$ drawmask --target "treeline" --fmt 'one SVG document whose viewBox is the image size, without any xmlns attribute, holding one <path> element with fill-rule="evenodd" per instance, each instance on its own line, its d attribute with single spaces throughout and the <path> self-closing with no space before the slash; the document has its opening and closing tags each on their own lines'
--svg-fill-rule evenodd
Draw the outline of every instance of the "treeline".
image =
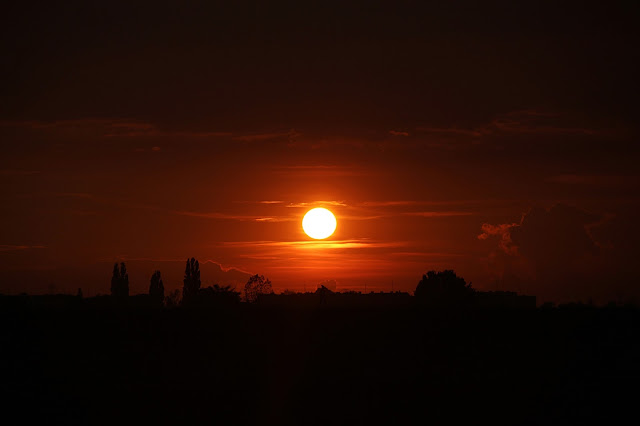
<svg viewBox="0 0 640 426">
<path fill-rule="evenodd" d="M 162 277 L 161 271 L 157 270 L 150 275 L 147 294 L 130 295 L 129 278 L 126 266 L 124 262 L 114 264 L 109 296 L 100 296 L 84 299 L 83 305 L 92 306 L 167 307 L 203 307 L 236 305 L 241 302 L 256 303 L 266 306 L 299 307 L 309 307 L 323 305 L 336 307 L 421 305 L 437 308 L 464 307 L 491 307 L 536 308 L 536 296 L 526 296 L 506 291 L 483 292 L 475 289 L 461 277 L 457 276 L 453 270 L 430 271 L 423 275 L 416 287 L 413 296 L 407 292 L 375 292 L 364 293 L 353 291 L 335 292 L 322 285 L 313 292 L 298 292 L 287 290 L 279 294 L 275 294 L 270 280 L 263 275 L 256 274 L 249 277 L 242 290 L 237 290 L 235 286 L 215 284 L 206 287 L 202 286 L 200 266 L 197 259 L 191 258 L 186 261 L 182 288 L 167 292 Z M 31 302 L 4 300 L 0 305 L 27 303 L 34 305 L 52 306 L 74 304 L 83 299 L 82 290 L 78 289 L 76 297 L 62 294 L 37 296 L 20 295 L 21 299 L 35 299 Z M 542 307 L 550 307 L 547 303 Z"/>
<path fill-rule="evenodd" d="M 242 301 L 251 302 L 257 301 L 260 296 L 273 293 L 271 281 L 263 276 L 257 274 L 250 277 L 244 287 L 243 292 L 237 291 L 235 287 L 216 284 L 202 288 L 200 267 L 197 259 L 191 258 L 186 261 L 182 290 L 175 290 L 166 295 L 161 271 L 155 270 L 151 276 L 147 298 L 152 305 L 174 307 L 183 306 L 187 307 L 206 306 L 220 304 L 234 304 Z M 129 296 L 129 280 L 125 262 L 114 264 L 110 293 L 112 298 L 121 303 L 125 303 Z"/>
<path fill-rule="evenodd" d="M 234 287 L 218 285 L 202 287 L 199 263 L 194 257 L 186 260 L 182 291 L 177 290 L 165 295 L 165 290 L 160 271 L 154 271 L 150 279 L 149 289 L 147 297 L 150 303 L 157 306 L 163 305 L 169 307 L 189 307 L 236 304 L 242 301 L 250 303 L 261 301 L 266 304 L 275 305 L 302 305 L 312 303 L 325 304 L 329 301 L 336 305 L 336 299 L 348 304 L 358 304 L 358 297 L 374 295 L 350 291 L 342 293 L 334 292 L 322 285 L 313 293 L 298 293 L 287 290 L 278 296 L 273 292 L 271 281 L 263 276 L 257 274 L 250 277 L 241 292 Z M 441 307 L 480 305 L 491 306 L 535 307 L 536 301 L 534 296 L 520 296 L 512 292 L 478 292 L 461 277 L 457 276 L 453 270 L 426 272 L 416 286 L 412 303 Z M 129 296 L 129 283 L 125 263 L 114 264 L 110 295 L 116 300 L 123 303 Z M 395 293 L 376 293 L 378 299 L 382 302 L 396 303 L 399 295 L 410 297 L 408 293 L 397 292 Z"/>
</svg>

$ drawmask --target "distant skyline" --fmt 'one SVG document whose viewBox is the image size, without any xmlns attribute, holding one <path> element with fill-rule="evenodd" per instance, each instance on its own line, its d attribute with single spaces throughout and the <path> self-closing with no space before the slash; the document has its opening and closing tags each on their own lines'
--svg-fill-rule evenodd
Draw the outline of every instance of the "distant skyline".
<svg viewBox="0 0 640 426">
<path fill-rule="evenodd" d="M 555 2 L 437 5 L 373 2 L 251 2 L 191 5 L 66 2 L 61 5 L 9 5 L 1 18 L 0 117 L 0 293 L 69 292 L 82 288 L 85 296 L 108 293 L 112 262 L 126 261 L 132 293 L 146 292 L 152 272 L 160 268 L 167 291 L 180 287 L 185 259 L 195 256 L 201 263 L 203 284 L 240 282 L 256 272 L 270 278 L 276 291 L 308 289 L 325 280 L 335 280 L 339 289 L 392 290 L 413 291 L 425 271 L 453 269 L 479 290 L 509 290 L 538 296 L 538 301 L 640 301 L 640 286 L 636 285 L 640 206 L 637 6 L 622 3 L 559 5 Z M 304 213 L 315 206 L 329 208 L 337 218 L 337 230 L 328 240 L 314 241 L 305 235 L 300 224 Z"/>
</svg>

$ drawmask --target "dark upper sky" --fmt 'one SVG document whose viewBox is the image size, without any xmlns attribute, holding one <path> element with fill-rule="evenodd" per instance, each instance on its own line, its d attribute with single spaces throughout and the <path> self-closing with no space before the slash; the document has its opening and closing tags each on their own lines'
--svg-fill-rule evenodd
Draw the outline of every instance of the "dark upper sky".
<svg viewBox="0 0 640 426">
<path fill-rule="evenodd" d="M 452 3 L 402 2 L 165 2 L 82 2 L 15 4 L 3 9 L 0 66 L 0 195 L 2 199 L 0 245 L 0 292 L 69 291 L 82 284 L 86 295 L 107 291 L 111 261 L 128 260 L 134 291 L 143 291 L 154 267 L 169 275 L 169 287 L 179 287 L 181 259 L 193 255 L 212 262 L 209 280 L 243 281 L 242 272 L 266 274 L 279 289 L 314 286 L 322 280 L 336 280 L 338 288 L 360 288 L 365 280 L 374 289 L 402 288 L 410 291 L 426 269 L 452 267 L 479 288 L 516 290 L 540 295 L 543 300 L 635 299 L 639 291 L 629 281 L 637 249 L 638 185 L 638 9 L 623 3 L 547 2 Z M 310 245 L 299 225 L 306 208 L 318 205 L 331 208 L 339 218 L 338 231 L 330 244 Z"/>
</svg>

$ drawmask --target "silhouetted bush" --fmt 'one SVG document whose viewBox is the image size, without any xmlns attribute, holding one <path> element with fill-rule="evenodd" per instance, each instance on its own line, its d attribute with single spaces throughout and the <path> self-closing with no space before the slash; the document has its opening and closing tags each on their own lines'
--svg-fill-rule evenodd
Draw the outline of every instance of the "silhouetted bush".
<svg viewBox="0 0 640 426">
<path fill-rule="evenodd" d="M 114 264 L 113 274 L 111 281 L 111 295 L 115 298 L 119 300 L 123 300 L 129 296 L 129 280 L 125 264 L 126 263 L 122 262 L 119 268 L 117 263 Z"/>
<path fill-rule="evenodd" d="M 428 304 L 445 305 L 452 305 L 465 303 L 469 302 L 475 291 L 471 288 L 471 283 L 467 284 L 463 278 L 456 275 L 453 270 L 438 271 L 438 272 L 432 270 L 424 274 L 415 291 L 415 297 L 419 302 Z"/>
<path fill-rule="evenodd" d="M 222 286 L 215 284 L 216 285 L 206 287 L 199 290 L 197 298 L 194 298 L 190 306 L 208 307 L 219 306 L 227 306 L 234 305 L 240 302 L 240 293 L 230 286 Z"/>
<path fill-rule="evenodd" d="M 165 306 L 168 308 L 175 308 L 181 305 L 181 294 L 180 290 L 176 289 L 168 294 L 165 298 Z"/>
<path fill-rule="evenodd" d="M 261 295 L 273 293 L 271 282 L 262 275 L 257 274 L 250 277 L 244 288 L 245 294 L 245 300 L 251 303 L 256 302 Z"/>
</svg>

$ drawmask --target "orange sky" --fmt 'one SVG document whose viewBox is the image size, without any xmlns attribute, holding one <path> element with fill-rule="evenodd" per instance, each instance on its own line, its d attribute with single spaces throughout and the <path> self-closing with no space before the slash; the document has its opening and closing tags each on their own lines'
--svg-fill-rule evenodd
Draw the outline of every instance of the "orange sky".
<svg viewBox="0 0 640 426">
<path fill-rule="evenodd" d="M 167 288 L 179 288 L 184 259 L 194 256 L 204 263 L 203 281 L 242 283 L 248 273 L 261 273 L 272 279 L 275 289 L 314 289 L 319 282 L 335 280 L 338 289 L 362 289 L 411 291 L 426 270 L 452 268 L 478 288 L 514 290 L 539 295 L 542 300 L 633 300 L 639 291 L 628 283 L 637 250 L 638 176 L 638 63 L 631 14 L 623 8 L 574 8 L 478 7 L 433 9 L 428 5 L 390 7 L 376 3 L 345 5 L 267 5 L 250 3 L 227 6 L 203 5 L 179 13 L 160 5 L 94 9 L 82 4 L 32 9 L 12 5 L 3 19 L 3 58 L 0 112 L 0 198 L 0 293 L 83 290 L 85 296 L 107 292 L 113 261 L 126 260 L 134 292 L 146 291 L 152 270 L 162 270 Z M 326 242 L 314 242 L 303 234 L 300 223 L 307 209 L 318 206 L 330 208 L 338 218 L 337 232 Z"/>
</svg>

